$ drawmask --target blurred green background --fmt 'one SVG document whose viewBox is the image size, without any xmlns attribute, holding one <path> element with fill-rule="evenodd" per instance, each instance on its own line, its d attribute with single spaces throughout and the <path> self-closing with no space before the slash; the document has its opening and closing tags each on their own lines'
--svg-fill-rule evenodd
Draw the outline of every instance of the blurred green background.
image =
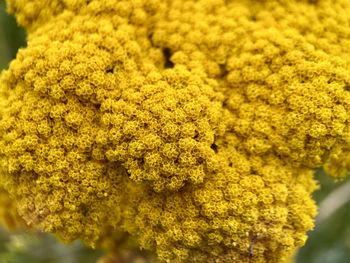
<svg viewBox="0 0 350 263">
<path fill-rule="evenodd" d="M 326 216 L 317 220 L 315 230 L 309 233 L 309 238 L 306 245 L 299 252 L 296 259 L 297 263 L 350 263 L 350 204 L 349 200 L 350 192 L 350 179 L 340 182 L 336 182 L 332 179 L 327 177 L 321 169 L 316 172 L 316 178 L 320 181 L 321 189 L 314 194 L 318 204 L 321 204 L 320 209 L 321 214 Z M 103 253 L 102 251 L 87 249 L 79 241 L 69 245 L 65 245 L 55 240 L 53 236 L 41 233 L 32 233 L 20 232 L 10 233 L 0 227 L 0 263 L 94 263 Z M 0 69 L 6 69 L 9 63 L 15 56 L 18 49 L 25 46 L 25 32 L 17 26 L 14 18 L 6 14 L 5 9 L 5 3 L 0 0 Z M 336 207 L 332 204 L 339 204 L 343 201 L 344 205 L 332 212 L 328 207 Z M 330 215 L 326 214 L 331 211 Z"/>
</svg>

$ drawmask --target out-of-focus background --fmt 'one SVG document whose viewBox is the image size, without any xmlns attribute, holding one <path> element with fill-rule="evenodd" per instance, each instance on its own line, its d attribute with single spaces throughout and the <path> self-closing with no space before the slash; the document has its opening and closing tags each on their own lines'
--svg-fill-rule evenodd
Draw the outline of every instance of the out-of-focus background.
<svg viewBox="0 0 350 263">
<path fill-rule="evenodd" d="M 309 233 L 309 238 L 306 245 L 299 252 L 296 259 L 296 263 L 350 263 L 350 177 L 346 180 L 340 182 L 336 182 L 332 179 L 327 177 L 321 169 L 316 172 L 316 177 L 320 182 L 321 189 L 314 194 L 315 199 L 319 205 L 320 216 L 317 218 L 315 230 Z M 51 235 L 34 232 L 29 233 L 24 231 L 9 232 L 0 226 L 0 263 L 94 263 L 103 253 L 102 251 L 89 249 L 85 247 L 77 241 L 69 245 L 65 245 L 59 242 Z M 7 68 L 9 63 L 16 55 L 18 48 L 25 47 L 25 32 L 17 26 L 14 18 L 5 13 L 5 2 L 0 0 L 0 70 Z"/>
</svg>

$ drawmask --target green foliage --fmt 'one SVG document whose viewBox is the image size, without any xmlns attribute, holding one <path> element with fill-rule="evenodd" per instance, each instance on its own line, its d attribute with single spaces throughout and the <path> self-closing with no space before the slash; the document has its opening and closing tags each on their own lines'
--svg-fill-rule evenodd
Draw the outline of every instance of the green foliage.
<svg viewBox="0 0 350 263">
<path fill-rule="evenodd" d="M 79 242 L 75 242 L 69 245 L 65 245 L 59 242 L 51 235 L 40 233 L 17 232 L 11 234 L 0 228 L 0 262 L 5 263 L 67 263 L 94 263 L 102 255 L 102 251 L 94 251 L 85 247 Z"/>
<path fill-rule="evenodd" d="M 0 69 L 7 68 L 10 60 L 14 58 L 17 52 L 18 48 L 25 46 L 25 33 L 23 29 L 19 28 L 16 24 L 15 18 L 9 15 L 5 11 L 5 2 L 0 0 Z"/>
<path fill-rule="evenodd" d="M 329 218 L 321 222 L 317 221 L 314 231 L 309 233 L 309 238 L 306 244 L 299 252 L 297 263 L 348 263 L 350 258 L 350 202 L 349 202 L 339 209 Z M 329 194 L 346 182 L 350 180 L 350 177 L 345 181 L 334 182 L 334 180 L 325 175 L 321 169 L 316 175 L 316 178 L 320 181 L 321 189 L 314 194 L 315 198 L 318 204 L 322 202 Z"/>
</svg>

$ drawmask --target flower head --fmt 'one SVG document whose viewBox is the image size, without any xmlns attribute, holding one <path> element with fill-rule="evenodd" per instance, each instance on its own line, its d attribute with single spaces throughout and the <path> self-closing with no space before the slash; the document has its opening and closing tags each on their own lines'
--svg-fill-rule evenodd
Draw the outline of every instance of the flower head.
<svg viewBox="0 0 350 263">
<path fill-rule="evenodd" d="M 125 234 L 135 244 L 153 252 L 162 260 L 188 262 L 280 262 L 305 243 L 307 230 L 312 229 L 316 208 L 311 195 L 318 185 L 312 178 L 313 169 L 325 165 L 332 176 L 343 176 L 348 165 L 350 95 L 348 89 L 350 74 L 349 36 L 350 4 L 344 0 L 294 1 L 290 0 L 258 1 L 254 0 L 228 1 L 219 0 L 85 1 L 30 1 L 8 0 L 9 9 L 28 30 L 28 47 L 19 51 L 17 57 L 0 77 L 1 107 L 0 134 L 1 182 L 15 200 L 19 215 L 30 225 L 56 234 L 65 241 L 80 239 L 91 246 L 119 243 Z"/>
</svg>

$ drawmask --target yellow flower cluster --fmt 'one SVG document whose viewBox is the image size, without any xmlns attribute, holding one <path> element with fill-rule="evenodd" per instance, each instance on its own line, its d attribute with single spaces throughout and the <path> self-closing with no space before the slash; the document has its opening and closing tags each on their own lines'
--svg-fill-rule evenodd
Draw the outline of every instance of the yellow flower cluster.
<svg viewBox="0 0 350 263">
<path fill-rule="evenodd" d="M 238 0 L 234 1 L 222 0 L 7 0 L 9 10 L 28 31 L 28 46 L 20 51 L 0 79 L 0 153 L 1 185 L 14 197 L 19 215 L 31 226 L 53 233 L 66 242 L 81 238 L 89 246 L 107 246 L 116 251 L 124 241 L 153 252 L 161 261 L 209 263 L 242 262 L 281 262 L 306 241 L 306 231 L 312 229 L 316 208 L 310 194 L 318 187 L 312 176 L 314 168 L 324 165 L 332 176 L 344 176 L 350 165 L 350 127 L 348 118 L 350 110 L 350 3 L 346 0 Z"/>
<path fill-rule="evenodd" d="M 0 188 L 0 223 L 10 230 L 18 229 L 19 228 L 25 227 L 26 225 L 22 218 L 18 215 L 16 207 L 14 200 L 11 199 L 8 194 L 7 191 L 2 188 Z"/>
</svg>

